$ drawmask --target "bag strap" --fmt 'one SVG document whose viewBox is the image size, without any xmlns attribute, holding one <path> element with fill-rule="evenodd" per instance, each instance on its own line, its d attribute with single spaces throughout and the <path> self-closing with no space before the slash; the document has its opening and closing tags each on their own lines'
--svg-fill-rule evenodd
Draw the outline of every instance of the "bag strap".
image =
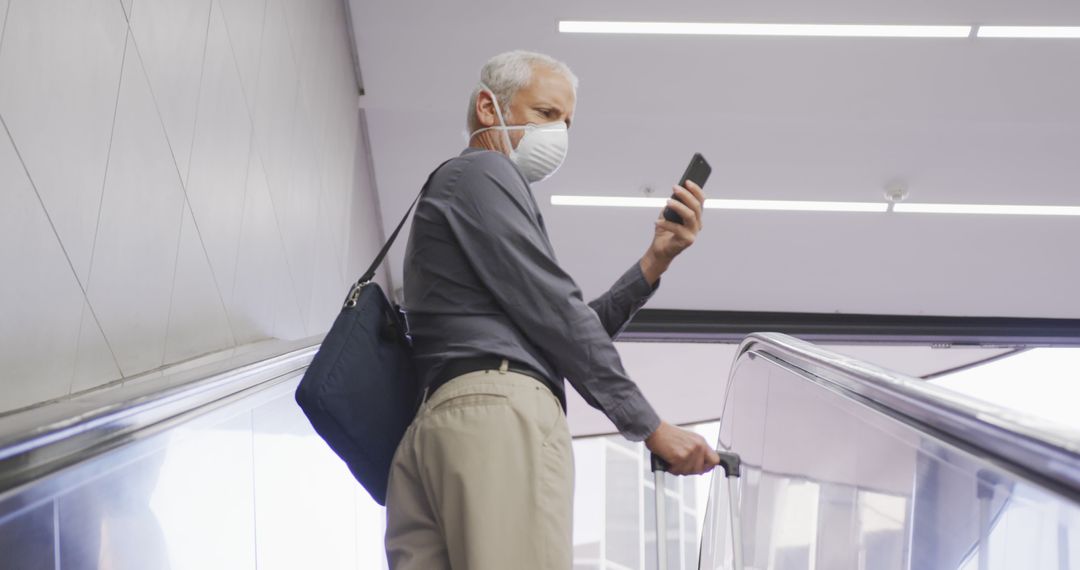
<svg viewBox="0 0 1080 570">
<path fill-rule="evenodd" d="M 368 269 L 353 287 L 360 287 L 373 279 L 376 271 L 383 261 L 417 203 L 427 190 L 435 173 L 443 167 L 449 160 L 442 162 L 436 169 L 432 171 L 416 197 L 392 233 L 384 244 Z"/>
</svg>

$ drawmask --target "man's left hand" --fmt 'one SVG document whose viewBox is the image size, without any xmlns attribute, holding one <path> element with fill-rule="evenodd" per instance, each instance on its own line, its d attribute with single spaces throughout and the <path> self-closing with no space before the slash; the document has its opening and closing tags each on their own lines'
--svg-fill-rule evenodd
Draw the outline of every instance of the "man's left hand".
<svg viewBox="0 0 1080 570">
<path fill-rule="evenodd" d="M 672 260 L 687 248 L 693 244 L 702 227 L 703 205 L 705 201 L 705 195 L 702 189 L 692 181 L 687 181 L 685 187 L 675 185 L 674 190 L 675 197 L 668 200 L 668 206 L 682 218 L 683 223 L 679 224 L 666 220 L 661 213 L 656 222 L 654 239 L 646 255 L 642 260 L 642 267 L 649 282 L 654 283 L 665 270 Z"/>
</svg>

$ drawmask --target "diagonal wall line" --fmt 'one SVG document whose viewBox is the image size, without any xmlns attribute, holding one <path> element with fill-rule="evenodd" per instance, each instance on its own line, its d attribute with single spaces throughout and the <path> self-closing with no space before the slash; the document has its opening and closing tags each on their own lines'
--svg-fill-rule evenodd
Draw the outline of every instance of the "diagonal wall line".
<svg viewBox="0 0 1080 570">
<path fill-rule="evenodd" d="M 236 337 L 213 265 L 210 261 L 206 246 L 187 192 L 187 181 L 181 172 L 171 140 L 168 133 L 153 84 L 146 70 L 146 66 L 136 39 L 130 31 L 134 47 L 156 111 L 165 141 L 170 153 L 181 191 L 184 205 L 191 214 L 197 237 L 210 270 L 218 300 L 225 317 L 232 346 L 237 346 Z M 209 28 L 215 2 L 211 1 L 208 9 L 206 31 L 204 35 L 203 56 L 200 68 L 199 87 L 197 91 L 195 129 L 198 125 L 198 109 L 205 72 L 205 59 L 209 35 Z M 176 277 L 180 249 L 183 244 L 178 241 L 169 302 L 169 313 L 166 318 L 165 337 L 163 348 L 163 365 L 168 344 L 168 329 L 171 324 L 173 295 L 175 295 Z M 181 219 L 180 239 L 182 239 L 183 213 L 183 208 L 181 208 Z M 191 158 L 189 155 L 188 166 L 188 173 L 190 173 Z M 192 146 L 194 145 L 195 135 L 193 130 L 192 139 Z"/>
<path fill-rule="evenodd" d="M 268 3 L 264 0 L 263 3 L 263 15 L 259 30 L 259 36 L 257 42 L 257 49 L 258 51 L 256 59 L 254 83 L 252 89 L 254 93 L 248 93 L 247 88 L 244 84 L 244 78 L 241 72 L 239 61 L 236 56 L 235 47 L 236 41 L 233 37 L 234 33 L 230 28 L 229 20 L 226 15 L 224 8 L 221 8 L 222 19 L 225 23 L 226 34 L 230 47 L 230 52 L 233 56 L 234 65 L 241 80 L 241 89 L 244 95 L 245 105 L 252 123 L 254 124 L 255 103 L 258 90 L 258 86 L 259 78 L 261 74 L 262 51 L 262 40 L 265 30 L 266 15 Z"/>
<path fill-rule="evenodd" d="M 59 236 L 51 216 L 46 208 L 38 188 L 33 179 L 1 113 L 0 116 L 0 125 L 11 143 L 12 147 L 33 190 L 41 209 L 45 216 L 68 265 L 74 279 L 81 291 L 85 307 L 89 309 L 94 320 L 100 331 L 115 365 L 118 371 L 123 374 L 115 353 L 90 302 L 85 288 L 80 281 L 75 267 L 62 241 Z M 71 384 L 69 380 L 69 390 Z"/>
<path fill-rule="evenodd" d="M 9 1 L 5 8 L 4 15 L 3 26 L 0 26 L 0 51 L 2 51 L 4 32 L 5 32 L 11 8 L 11 2 Z"/>
<path fill-rule="evenodd" d="M 241 257 L 240 253 L 243 247 L 244 229 L 244 222 L 246 217 L 248 202 L 248 188 L 250 183 L 252 167 L 254 138 L 254 130 L 249 122 L 248 142 L 249 146 L 242 193 L 240 219 L 238 226 L 238 242 L 234 259 L 233 270 L 230 291 L 230 298 L 235 304 L 236 296 L 236 286 L 239 266 Z"/>
<path fill-rule="evenodd" d="M 301 306 L 297 293 L 296 281 L 289 258 L 282 226 L 278 212 L 280 208 L 274 201 L 274 194 L 270 186 L 270 181 L 268 176 L 267 179 L 268 196 L 270 201 L 278 233 L 279 240 L 281 243 L 284 261 L 289 278 L 289 282 L 292 292 L 292 296 L 297 307 L 302 321 L 305 321 L 304 329 L 306 333 L 306 318 Z M 293 102 L 293 118 L 288 131 L 292 133 L 297 119 L 296 106 L 299 102 L 300 90 L 299 79 L 295 84 L 295 94 Z M 260 164 L 265 176 L 266 174 L 266 168 L 257 149 L 253 147 L 253 151 L 259 156 Z"/>
<path fill-rule="evenodd" d="M 221 285 L 215 268 L 210 258 L 207 246 L 189 197 L 187 187 L 190 182 L 192 160 L 199 127 L 200 109 L 203 97 L 202 90 L 204 83 L 207 60 L 207 55 L 210 39 L 209 34 L 214 12 L 219 3 L 215 0 L 211 0 L 208 13 L 199 83 L 196 102 L 195 123 L 193 128 L 191 144 L 189 148 L 188 171 L 185 177 L 181 179 L 181 186 L 188 209 L 191 213 L 192 219 L 196 234 L 211 274 L 217 296 L 226 320 L 230 338 L 233 346 L 238 345 L 231 316 L 225 303 Z M 241 87 L 241 92 L 243 97 L 242 77 L 238 73 L 237 77 Z M 230 43 L 230 56 L 235 57 Z M 224 23 L 224 11 L 220 15 Z M 246 187 L 242 190 L 246 192 Z M 174 282 L 176 277 L 174 272 Z M 151 93 L 153 89 L 151 84 Z"/>
</svg>

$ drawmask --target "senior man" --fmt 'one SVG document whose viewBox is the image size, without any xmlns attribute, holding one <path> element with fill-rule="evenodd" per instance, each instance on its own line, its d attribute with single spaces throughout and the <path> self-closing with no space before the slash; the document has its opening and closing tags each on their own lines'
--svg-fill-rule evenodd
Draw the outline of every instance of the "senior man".
<svg viewBox="0 0 1080 570">
<path fill-rule="evenodd" d="M 668 205 L 682 216 L 682 226 L 658 217 L 651 246 L 607 292 L 587 305 L 571 277 L 557 264 L 531 185 L 550 176 L 564 159 L 575 106 L 577 79 L 566 65 L 542 54 L 517 51 L 497 55 L 485 64 L 468 106 L 469 147 L 437 170 L 417 207 L 406 253 L 404 293 L 425 400 L 395 455 L 388 489 L 386 549 L 393 570 L 454 570 L 569 569 L 572 564 L 573 455 L 565 414 L 565 377 L 589 404 L 604 412 L 625 438 L 641 441 L 670 463 L 674 474 L 703 474 L 718 463 L 716 454 L 701 436 L 663 422 L 624 371 L 612 340 L 655 291 L 671 260 L 692 243 L 700 230 L 704 193 L 691 182 Z"/>
</svg>

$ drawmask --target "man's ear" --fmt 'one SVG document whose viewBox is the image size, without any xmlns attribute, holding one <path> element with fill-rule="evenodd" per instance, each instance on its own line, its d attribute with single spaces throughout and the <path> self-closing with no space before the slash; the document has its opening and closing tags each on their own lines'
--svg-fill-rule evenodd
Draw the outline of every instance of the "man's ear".
<svg viewBox="0 0 1080 570">
<path fill-rule="evenodd" d="M 481 90 L 478 94 L 476 100 L 476 116 L 481 127 L 490 127 L 498 124 L 498 118 L 495 110 L 493 97 L 491 93 L 485 90 Z"/>
</svg>

